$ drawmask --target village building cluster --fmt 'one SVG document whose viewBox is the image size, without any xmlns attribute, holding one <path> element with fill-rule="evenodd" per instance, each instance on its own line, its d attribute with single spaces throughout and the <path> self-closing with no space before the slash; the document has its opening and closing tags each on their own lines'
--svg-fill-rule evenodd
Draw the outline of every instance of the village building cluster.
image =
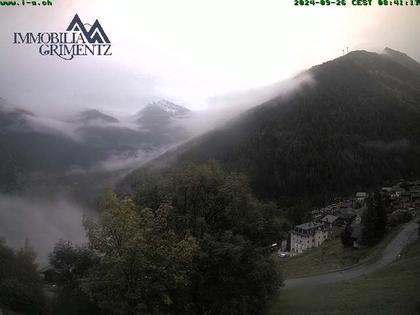
<svg viewBox="0 0 420 315">
<path fill-rule="evenodd" d="M 311 212 L 313 221 L 308 222 L 295 226 L 290 233 L 288 242 L 283 240 L 280 251 L 282 253 L 288 251 L 288 255 L 294 255 L 302 253 L 306 250 L 318 247 L 325 241 L 338 237 L 346 226 L 350 224 L 352 228 L 352 238 L 354 241 L 354 247 L 358 247 L 361 239 L 363 229 L 362 222 L 362 217 L 368 206 L 369 193 L 365 192 L 357 192 L 354 197 L 344 200 L 336 199 L 334 203 L 320 209 L 316 209 Z M 387 204 L 389 217 L 404 214 L 413 217 L 420 215 L 420 180 L 414 181 L 401 181 L 392 186 L 382 187 L 381 192 L 383 198 Z"/>
</svg>

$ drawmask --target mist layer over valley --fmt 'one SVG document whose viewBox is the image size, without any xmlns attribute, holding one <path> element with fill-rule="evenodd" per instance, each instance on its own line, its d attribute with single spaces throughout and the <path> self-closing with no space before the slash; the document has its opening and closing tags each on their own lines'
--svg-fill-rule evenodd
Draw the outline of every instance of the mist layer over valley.
<svg viewBox="0 0 420 315">
<path fill-rule="evenodd" d="M 47 257 L 56 242 L 61 239 L 71 241 L 77 244 L 81 244 L 85 242 L 85 233 L 81 224 L 84 215 L 89 216 L 95 216 L 95 214 L 76 203 L 64 197 L 53 196 L 49 201 L 46 196 L 42 197 L 15 195 L 8 195 L 0 194 L 0 225 L 1 237 L 6 237 L 6 243 L 14 248 L 23 248 L 27 240 L 37 253 L 39 263 L 43 265 L 47 264 Z"/>
<path fill-rule="evenodd" d="M 263 88 L 218 97 L 213 100 L 218 105 L 207 111 L 194 111 L 165 100 L 148 104 L 132 115 L 116 115 L 96 109 L 90 109 L 59 117 L 48 117 L 13 106 L 2 100 L 0 111 L 0 176 L 0 203 L 2 211 L 0 235 L 12 245 L 19 247 L 27 240 L 35 247 L 44 263 L 49 247 L 61 238 L 82 242 L 85 234 L 81 225 L 83 214 L 94 215 L 105 191 L 117 184 L 119 193 L 128 194 L 141 182 L 142 165 L 148 165 L 169 168 L 189 161 L 200 163 L 213 159 L 220 161 L 225 168 L 246 173 L 253 188 L 262 198 L 279 201 L 288 199 L 326 195 L 369 186 L 390 177 L 415 176 L 417 169 L 410 156 L 418 150 L 418 145 L 407 127 L 411 125 L 410 118 L 418 114 L 418 107 L 409 105 L 418 98 L 418 63 L 404 54 L 388 49 L 383 54 L 356 52 L 301 73 L 290 80 Z M 377 115 L 382 115 L 381 124 L 386 122 L 395 129 L 380 135 L 369 126 Z M 375 177 L 368 175 L 373 165 L 364 164 L 378 154 L 383 158 L 376 158 L 377 167 L 390 170 L 385 174 Z M 407 86 L 404 102 L 396 95 L 403 92 L 397 84 Z M 348 86 L 353 86 L 344 100 L 342 95 Z M 339 174 L 346 174 L 347 182 L 341 183 Z M 396 110 L 395 104 L 399 104 L 398 113 L 391 118 L 390 113 Z M 393 168 L 389 165 L 390 157 L 397 161 Z M 298 177 L 299 186 L 294 176 L 301 171 L 306 172 Z M 329 160 L 328 167 L 323 164 L 320 160 Z M 381 82 L 380 90 L 374 83 Z M 363 130 L 363 136 L 356 131 Z M 397 162 L 406 159 L 403 164 Z"/>
<path fill-rule="evenodd" d="M 96 109 L 88 109 L 71 114 L 47 116 L 43 113 L 25 110 L 0 98 L 0 210 L 0 237 L 5 238 L 6 242 L 15 248 L 21 248 L 27 240 L 38 254 L 38 259 L 42 264 L 46 264 L 48 253 L 59 239 L 69 240 L 75 243 L 83 243 L 85 236 L 82 221 L 83 215 L 93 217 L 97 215 L 98 205 L 105 192 L 110 189 L 132 171 L 151 161 L 158 156 L 177 147 L 181 144 L 224 124 L 242 112 L 273 97 L 299 89 L 302 83 L 312 83 L 310 77 L 297 77 L 271 86 L 229 95 L 221 96 L 211 101 L 215 104 L 210 110 L 194 111 L 165 100 L 150 103 L 142 107 L 138 112 L 131 115 L 117 115 Z"/>
<path fill-rule="evenodd" d="M 166 101 L 148 104 L 133 116 L 116 118 L 95 109 L 91 109 L 60 117 L 48 117 L 31 112 L 9 104 L 4 100 L 0 101 L 0 237 L 5 238 L 7 243 L 16 248 L 22 247 L 27 240 L 39 255 L 39 261 L 45 264 L 48 253 L 60 238 L 80 244 L 84 239 L 82 220 L 83 215 L 94 217 L 97 213 L 97 206 L 105 190 L 111 187 L 128 172 L 155 157 L 166 150 L 191 137 L 185 123 L 191 111 Z"/>
</svg>

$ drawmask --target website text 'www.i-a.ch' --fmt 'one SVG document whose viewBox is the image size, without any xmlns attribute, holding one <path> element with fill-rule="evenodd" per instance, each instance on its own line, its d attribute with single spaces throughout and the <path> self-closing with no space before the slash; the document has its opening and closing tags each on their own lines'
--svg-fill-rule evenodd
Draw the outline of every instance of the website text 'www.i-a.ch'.
<svg viewBox="0 0 420 315">
<path fill-rule="evenodd" d="M 32 1 L 22 0 L 20 1 L 0 1 L 0 6 L 52 6 L 53 4 L 54 3 L 50 0 L 42 1 Z"/>
</svg>

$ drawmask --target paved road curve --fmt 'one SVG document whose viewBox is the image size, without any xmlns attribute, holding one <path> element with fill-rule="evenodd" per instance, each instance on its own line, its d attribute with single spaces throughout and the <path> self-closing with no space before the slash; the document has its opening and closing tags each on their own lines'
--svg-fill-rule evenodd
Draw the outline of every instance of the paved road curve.
<svg viewBox="0 0 420 315">
<path fill-rule="evenodd" d="M 338 282 L 343 280 L 347 280 L 371 273 L 387 265 L 396 259 L 405 246 L 416 240 L 418 237 L 418 224 L 414 222 L 410 222 L 405 227 L 386 247 L 375 261 L 357 265 L 338 271 L 336 271 L 320 275 L 286 280 L 284 282 L 284 289 L 288 289 L 304 287 L 315 285 L 325 284 Z"/>
</svg>

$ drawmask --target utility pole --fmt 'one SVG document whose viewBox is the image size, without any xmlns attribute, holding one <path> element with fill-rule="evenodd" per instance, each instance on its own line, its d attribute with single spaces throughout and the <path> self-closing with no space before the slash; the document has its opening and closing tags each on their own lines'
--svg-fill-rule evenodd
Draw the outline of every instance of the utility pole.
<svg viewBox="0 0 420 315">
<path fill-rule="evenodd" d="M 349 53 L 349 47 L 347 47 L 347 53 Z"/>
</svg>

